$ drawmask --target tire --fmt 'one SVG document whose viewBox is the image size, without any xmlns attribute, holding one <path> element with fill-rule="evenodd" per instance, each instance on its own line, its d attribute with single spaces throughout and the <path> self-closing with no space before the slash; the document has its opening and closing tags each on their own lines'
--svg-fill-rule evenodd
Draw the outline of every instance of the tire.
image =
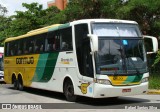
<svg viewBox="0 0 160 112">
<path fill-rule="evenodd" d="M 16 91 L 18 88 L 18 82 L 15 77 L 13 80 L 13 87 Z"/>
<path fill-rule="evenodd" d="M 24 87 L 23 88 L 23 83 L 22 78 L 20 78 L 19 77 L 18 82 L 17 86 L 18 84 L 18 89 L 21 91 L 23 91 Z"/>
<path fill-rule="evenodd" d="M 74 88 L 72 82 L 69 80 L 67 80 L 64 85 L 64 94 L 67 100 L 67 101 L 74 102 L 76 101 L 77 97 L 74 93 Z"/>
</svg>

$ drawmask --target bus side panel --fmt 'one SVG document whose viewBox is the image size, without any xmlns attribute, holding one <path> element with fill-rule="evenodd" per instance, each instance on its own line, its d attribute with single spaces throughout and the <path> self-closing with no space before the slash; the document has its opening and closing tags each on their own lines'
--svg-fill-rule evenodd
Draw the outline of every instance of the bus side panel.
<svg viewBox="0 0 160 112">
<path fill-rule="evenodd" d="M 89 96 L 87 97 L 92 97 L 93 95 L 93 93 L 89 91 L 92 91 L 88 89 L 91 88 L 88 86 L 92 86 L 92 84 L 89 85 L 84 87 L 84 82 L 82 85 L 82 79 L 79 79 L 77 75 L 78 73 L 78 71 L 75 62 L 74 53 L 70 52 L 69 53 L 65 52 L 60 52 L 60 53 L 56 55 L 58 56 L 57 59 L 52 54 L 52 60 L 50 60 L 50 62 L 54 60 L 55 63 L 56 61 L 55 68 L 54 67 L 54 63 L 52 63 L 52 68 L 53 70 L 51 79 L 47 82 L 41 80 L 37 81 L 34 79 L 38 76 L 34 76 L 33 81 L 31 85 L 31 87 L 47 90 L 61 92 L 63 92 L 63 84 L 66 77 L 70 78 L 73 84 L 75 92 L 75 94 L 80 95 Z M 38 72 L 35 74 L 43 77 L 40 75 L 46 73 L 47 68 L 49 68 L 49 66 L 45 66 L 48 67 L 42 71 L 42 73 Z M 86 93 L 82 92 L 84 90 L 82 89 L 87 89 L 86 91 L 87 91 Z M 45 65 L 46 63 L 47 62 L 42 63 Z M 36 78 L 39 79 L 41 78 Z M 38 66 L 38 64 L 36 65 Z M 36 68 L 38 69 L 38 67 Z M 40 62 L 40 59 L 39 60 Z"/>
<path fill-rule="evenodd" d="M 50 90 L 54 91 L 63 92 L 63 81 L 65 76 L 68 75 L 74 74 L 75 75 L 72 71 L 71 73 L 71 69 L 74 70 L 75 68 L 74 64 L 73 63 L 73 53 L 66 54 L 68 53 L 65 52 L 56 52 L 48 54 L 48 56 L 45 56 L 45 54 L 42 54 L 39 59 L 39 62 L 38 62 L 36 71 L 32 81 L 31 87 L 43 89 Z"/>
<path fill-rule="evenodd" d="M 12 79 L 13 73 L 16 77 L 17 79 L 19 74 L 22 76 L 24 86 L 29 86 L 31 83 L 32 79 L 34 75 L 38 60 L 39 56 L 38 54 L 35 55 L 30 55 L 18 56 L 10 57 L 6 57 L 4 61 L 5 61 L 5 65 L 4 63 L 5 69 L 5 79 L 6 83 L 12 83 Z"/>
<path fill-rule="evenodd" d="M 93 88 L 92 88 L 94 84 L 93 81 L 89 83 L 85 81 L 84 81 L 78 77 L 78 72 L 79 74 L 78 70 L 77 66 L 78 66 L 76 63 L 76 59 L 74 55 L 75 54 L 71 52 L 67 53 L 69 52 L 61 52 L 58 57 L 55 69 L 52 77 L 50 81 L 49 80 L 49 84 L 52 90 L 54 91 L 63 92 L 63 84 L 64 80 L 66 77 L 70 78 L 73 84 L 74 88 L 74 93 L 77 95 L 92 97 L 93 95 Z"/>
</svg>

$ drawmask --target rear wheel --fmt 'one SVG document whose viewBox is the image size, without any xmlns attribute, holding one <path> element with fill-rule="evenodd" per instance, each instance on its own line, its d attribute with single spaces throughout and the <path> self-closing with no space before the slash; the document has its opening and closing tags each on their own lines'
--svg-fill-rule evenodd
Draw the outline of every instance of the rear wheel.
<svg viewBox="0 0 160 112">
<path fill-rule="evenodd" d="M 67 100 L 71 102 L 72 102 L 76 101 L 77 97 L 74 93 L 74 88 L 72 82 L 70 80 L 66 80 L 68 81 L 65 81 L 64 88 L 64 94 Z"/>
<path fill-rule="evenodd" d="M 24 89 L 23 84 L 22 78 L 20 78 L 22 77 L 18 78 L 18 89 L 21 91 Z"/>
<path fill-rule="evenodd" d="M 16 91 L 18 88 L 18 82 L 16 78 L 17 77 L 13 77 L 12 79 L 13 87 Z"/>
</svg>

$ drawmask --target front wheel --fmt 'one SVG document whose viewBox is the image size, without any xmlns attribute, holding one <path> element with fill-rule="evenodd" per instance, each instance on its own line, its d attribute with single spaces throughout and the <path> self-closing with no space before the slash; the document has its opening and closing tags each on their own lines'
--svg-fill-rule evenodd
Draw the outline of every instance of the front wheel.
<svg viewBox="0 0 160 112">
<path fill-rule="evenodd" d="M 71 102 L 75 102 L 77 98 L 77 97 L 74 93 L 74 88 L 72 82 L 69 80 L 67 80 L 64 85 L 64 94 L 67 100 Z"/>
</svg>

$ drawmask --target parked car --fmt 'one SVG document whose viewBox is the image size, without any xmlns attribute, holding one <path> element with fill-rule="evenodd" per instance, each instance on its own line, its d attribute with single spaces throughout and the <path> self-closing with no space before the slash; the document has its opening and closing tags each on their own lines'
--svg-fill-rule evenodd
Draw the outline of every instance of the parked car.
<svg viewBox="0 0 160 112">
<path fill-rule="evenodd" d="M 3 58 L 4 48 L 2 47 L 0 47 L 0 82 L 4 82 L 4 67 Z"/>
<path fill-rule="evenodd" d="M 0 82 L 4 82 L 4 72 L 2 71 L 0 71 Z"/>
</svg>

